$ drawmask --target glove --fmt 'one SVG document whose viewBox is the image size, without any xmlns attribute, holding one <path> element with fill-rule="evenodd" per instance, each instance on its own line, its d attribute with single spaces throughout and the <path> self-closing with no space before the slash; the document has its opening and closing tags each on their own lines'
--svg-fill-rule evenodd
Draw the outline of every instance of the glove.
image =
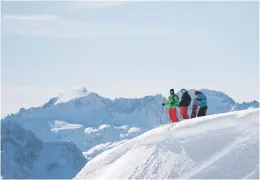
<svg viewBox="0 0 260 180">
<path fill-rule="evenodd" d="M 165 103 L 162 103 L 162 106 L 165 106 Z"/>
</svg>

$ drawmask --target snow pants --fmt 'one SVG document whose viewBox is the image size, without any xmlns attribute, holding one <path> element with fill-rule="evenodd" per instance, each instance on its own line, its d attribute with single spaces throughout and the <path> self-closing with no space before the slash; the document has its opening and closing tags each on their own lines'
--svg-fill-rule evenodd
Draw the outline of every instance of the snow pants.
<svg viewBox="0 0 260 180">
<path fill-rule="evenodd" d="M 180 111 L 182 119 L 189 119 L 188 112 L 188 106 L 182 106 L 184 107 L 180 107 Z"/>
<path fill-rule="evenodd" d="M 174 123 L 179 121 L 177 115 L 177 113 L 176 108 L 169 108 L 168 111 L 169 116 L 170 120 Z"/>
<path fill-rule="evenodd" d="M 198 114 L 198 117 L 205 116 L 206 114 L 207 108 L 209 107 L 205 106 L 204 107 L 200 107 Z"/>
<path fill-rule="evenodd" d="M 192 111 L 191 118 L 196 118 L 197 114 L 198 105 L 193 105 L 192 107 Z"/>
</svg>

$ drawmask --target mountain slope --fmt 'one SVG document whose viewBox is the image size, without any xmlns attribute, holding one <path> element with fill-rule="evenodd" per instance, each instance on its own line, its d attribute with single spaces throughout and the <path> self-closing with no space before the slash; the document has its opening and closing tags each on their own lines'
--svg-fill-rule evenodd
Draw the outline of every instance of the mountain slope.
<svg viewBox="0 0 260 180">
<path fill-rule="evenodd" d="M 255 101 L 251 101 L 253 102 L 249 102 L 237 103 L 233 110 L 234 111 L 242 110 L 255 108 L 259 108 L 259 102 Z"/>
<path fill-rule="evenodd" d="M 64 120 L 69 123 L 76 124 L 82 124 L 86 126 L 97 127 L 103 124 L 109 124 L 119 126 L 125 125 L 136 126 L 141 126 L 150 128 L 157 124 L 160 117 L 161 109 L 161 104 L 167 100 L 162 95 L 146 96 L 142 98 L 121 98 L 112 100 L 102 97 L 95 93 L 89 92 L 84 88 L 79 88 L 81 89 L 72 90 L 52 98 L 45 104 L 41 107 L 27 109 L 21 108 L 18 113 L 7 117 L 4 119 L 33 119 L 56 120 Z M 212 90 L 202 89 L 201 91 L 208 97 L 208 110 L 207 114 L 215 114 L 227 112 L 234 110 L 243 110 L 252 107 L 257 108 L 260 104 L 256 101 L 249 103 L 238 104 L 234 100 L 224 93 Z M 166 109 L 163 113 L 163 122 L 167 123 L 167 112 Z M 188 91 L 194 99 L 194 89 Z M 178 93 L 180 99 L 182 94 Z"/>
<path fill-rule="evenodd" d="M 21 108 L 20 112 L 16 114 L 10 115 L 2 120 L 1 123 L 10 123 L 19 124 L 22 129 L 32 131 L 35 135 L 33 139 L 39 139 L 35 142 L 40 142 L 42 148 L 37 146 L 41 153 L 41 157 L 53 151 L 60 151 L 65 144 L 71 142 L 77 145 L 88 161 L 101 153 L 119 145 L 139 135 L 152 128 L 159 123 L 162 110 L 163 110 L 161 123 L 164 124 L 168 123 L 168 116 L 166 107 L 162 109 L 161 103 L 166 100 L 162 95 L 148 96 L 141 98 L 121 98 L 113 100 L 102 97 L 95 93 L 89 92 L 84 88 L 80 88 L 66 92 L 52 98 L 41 107 L 27 109 Z M 238 105 L 234 100 L 223 93 L 204 89 L 203 91 L 208 98 L 209 107 L 208 114 L 214 114 L 224 112 L 229 112 L 233 110 L 240 110 L 255 107 L 259 107 L 259 103 L 257 102 Z M 20 177 L 34 176 L 33 172 L 38 172 L 35 177 L 56 177 L 57 172 L 62 169 L 54 165 L 53 176 L 50 172 L 41 175 L 37 161 L 32 161 L 34 165 L 34 171 L 17 167 L 17 163 L 9 163 L 13 156 L 11 154 L 5 157 L 6 165 L 1 168 L 8 168 L 4 170 L 5 176 Z M 11 144 L 7 148 L 10 152 L 18 147 L 18 151 L 23 151 L 24 147 Z M 64 167 L 67 173 L 60 173 L 66 177 L 72 177 L 70 167 Z M 30 156 L 24 156 L 23 161 L 27 161 L 31 162 Z M 11 174 L 11 169 L 16 169 L 17 175 Z M 16 136 L 17 132 L 10 131 L 10 136 Z M 53 162 L 47 162 L 43 165 L 47 167 Z M 194 90 L 190 90 L 190 94 L 194 97 Z M 58 155 L 54 154 L 53 158 L 60 159 Z M 64 164 L 59 166 L 63 167 Z"/>
<path fill-rule="evenodd" d="M 1 123 L 1 174 L 4 179 L 12 179 L 25 178 L 29 179 L 52 178 L 70 178 L 74 177 L 79 170 L 86 164 L 86 160 L 79 149 L 75 145 L 71 143 L 65 142 L 43 142 L 33 134 L 33 132 L 25 130 L 18 124 L 10 121 L 6 121 Z"/>
<path fill-rule="evenodd" d="M 24 128 L 33 131 L 37 137 L 46 142 L 66 142 L 71 141 L 91 158 L 98 152 L 102 152 L 100 149 L 98 150 L 91 149 L 97 145 L 101 145 L 104 147 L 109 148 L 113 147 L 114 142 L 118 143 L 123 140 L 132 138 L 150 129 L 159 124 L 160 117 L 163 109 L 161 123 L 164 124 L 169 122 L 168 114 L 166 108 L 162 108 L 161 103 L 167 101 L 162 95 L 148 96 L 141 98 L 121 98 L 113 100 L 102 97 L 95 93 L 89 92 L 84 88 L 79 89 L 73 90 L 60 94 L 56 97 L 52 98 L 45 104 L 41 107 L 27 109 L 21 109 L 19 113 L 7 117 L 2 121 L 13 121 L 20 124 Z M 208 102 L 209 106 L 208 110 L 208 114 L 216 114 L 218 113 L 229 112 L 235 109 L 246 109 L 252 107 L 250 103 L 239 107 L 235 101 L 224 93 L 205 89 L 202 90 L 208 98 Z M 129 133 L 128 131 L 133 128 L 139 129 L 134 133 Z M 194 90 L 189 90 L 192 97 L 194 97 Z M 86 133 L 90 128 L 95 129 L 90 133 Z M 259 102 L 255 102 L 253 107 L 259 106 Z M 104 145 L 108 143 L 111 145 Z M 96 153 L 89 153 L 94 151 Z"/>
<path fill-rule="evenodd" d="M 90 179 L 147 179 L 196 178 L 200 179 L 205 178 L 225 179 L 244 178 L 259 178 L 259 156 L 258 152 L 259 148 L 259 109 L 254 109 L 209 116 L 180 122 L 177 124 L 165 125 L 147 132 L 116 147 L 101 154 L 89 161 L 86 165 L 77 175 L 75 179 L 85 178 Z"/>
</svg>

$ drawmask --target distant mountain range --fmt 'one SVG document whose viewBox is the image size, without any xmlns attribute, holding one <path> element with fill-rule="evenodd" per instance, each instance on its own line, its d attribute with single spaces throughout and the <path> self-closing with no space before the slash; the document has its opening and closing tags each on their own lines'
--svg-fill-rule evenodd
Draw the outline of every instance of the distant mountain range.
<svg viewBox="0 0 260 180">
<path fill-rule="evenodd" d="M 111 148 L 127 139 L 133 138 L 158 125 L 162 110 L 163 110 L 162 119 L 162 123 L 168 123 L 168 116 L 166 107 L 162 109 L 161 103 L 166 101 L 166 98 L 161 95 L 146 96 L 142 98 L 122 98 L 111 100 L 92 92 L 88 92 L 86 88 L 74 89 L 52 98 L 41 107 L 35 107 L 27 109 L 21 108 L 19 112 L 15 114 L 9 115 L 2 120 L 2 136 L 4 135 L 4 139 L 2 138 L 2 158 L 6 163 L 2 164 L 2 174 L 4 178 L 7 177 L 16 178 L 20 175 L 29 178 L 70 178 L 74 171 L 73 169 L 77 169 L 88 160 L 100 153 Z M 256 101 L 238 104 L 234 100 L 224 93 L 212 90 L 202 89 L 201 91 L 208 97 L 208 115 L 259 107 L 259 102 Z M 34 157 L 24 156 L 22 161 L 30 161 L 28 167 L 23 165 L 16 160 L 17 151 L 27 151 L 27 146 L 21 145 L 20 141 L 31 147 L 31 141 L 37 145 L 31 151 L 37 153 Z M 80 163 L 75 167 L 71 164 L 57 162 L 62 154 L 61 152 L 64 147 L 75 153 L 71 159 L 76 158 Z M 49 167 L 51 163 L 56 163 L 57 169 L 53 170 L 54 174 L 49 173 L 49 176 L 44 176 L 44 171 Z M 45 169 L 40 169 L 37 164 L 43 153 L 47 153 L 42 164 Z M 63 166 L 70 169 L 65 173 L 57 173 Z M 194 90 L 189 90 L 190 95 L 194 98 Z M 23 139 L 19 140 L 20 134 L 32 134 L 26 136 L 22 135 Z M 82 159 L 79 152 L 83 153 L 86 159 Z M 54 153 L 54 156 L 47 156 L 48 152 Z M 3 129 L 3 127 L 11 129 L 9 131 Z M 19 139 L 14 141 L 12 137 Z"/>
</svg>

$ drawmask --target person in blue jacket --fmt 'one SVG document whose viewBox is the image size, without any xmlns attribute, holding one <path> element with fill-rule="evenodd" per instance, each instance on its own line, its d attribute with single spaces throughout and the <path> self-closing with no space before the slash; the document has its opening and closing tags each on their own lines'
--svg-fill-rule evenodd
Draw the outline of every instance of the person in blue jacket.
<svg viewBox="0 0 260 180">
<path fill-rule="evenodd" d="M 207 97 L 200 91 L 196 90 L 195 93 L 197 100 L 199 103 L 199 108 L 200 106 L 198 113 L 198 117 L 203 116 L 205 116 L 208 108 L 207 103 Z"/>
</svg>

